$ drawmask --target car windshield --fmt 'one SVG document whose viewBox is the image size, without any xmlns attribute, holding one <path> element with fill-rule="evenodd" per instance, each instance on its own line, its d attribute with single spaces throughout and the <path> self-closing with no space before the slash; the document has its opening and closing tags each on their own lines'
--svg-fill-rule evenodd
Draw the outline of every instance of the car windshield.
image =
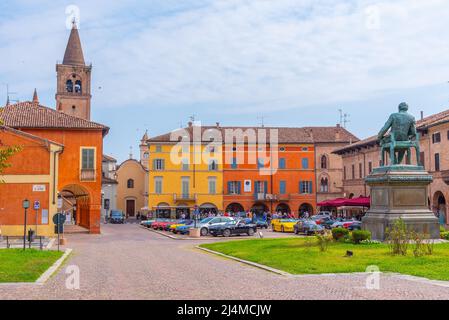
<svg viewBox="0 0 449 320">
<path fill-rule="evenodd" d="M 113 212 L 112 211 L 111 216 L 116 217 L 122 217 L 122 214 L 119 212 Z"/>
<path fill-rule="evenodd" d="M 207 223 L 213 219 L 213 217 L 208 217 L 210 218 L 206 218 L 200 221 L 201 224 Z"/>
<path fill-rule="evenodd" d="M 294 219 L 282 219 L 279 221 L 284 222 L 295 222 L 298 220 Z"/>
</svg>

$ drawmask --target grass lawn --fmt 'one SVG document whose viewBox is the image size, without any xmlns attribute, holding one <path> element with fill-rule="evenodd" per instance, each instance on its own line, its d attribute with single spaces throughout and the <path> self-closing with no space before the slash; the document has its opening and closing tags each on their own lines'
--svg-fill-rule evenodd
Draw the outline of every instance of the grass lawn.
<svg viewBox="0 0 449 320">
<path fill-rule="evenodd" d="M 0 249 L 0 282 L 33 282 L 39 278 L 48 268 L 62 256 L 63 252 L 51 251 L 43 251 L 31 249 L 24 250 L 20 249 Z"/>
<path fill-rule="evenodd" d="M 367 266 L 374 265 L 378 266 L 381 272 L 393 272 L 424 277 L 439 280 L 449 280 L 449 243 L 435 244 L 433 255 L 414 258 L 413 253 L 413 246 L 409 245 L 408 256 L 393 256 L 389 254 L 388 246 L 384 244 L 359 245 L 339 243 L 331 243 L 326 252 L 320 252 L 316 245 L 307 246 L 304 238 L 286 238 L 284 239 L 264 239 L 222 242 L 200 245 L 203 247 L 232 256 L 265 265 L 294 274 L 344 273 L 355 272 L 364 272 Z M 344 257 L 347 249 L 355 252 L 353 257 Z"/>
</svg>

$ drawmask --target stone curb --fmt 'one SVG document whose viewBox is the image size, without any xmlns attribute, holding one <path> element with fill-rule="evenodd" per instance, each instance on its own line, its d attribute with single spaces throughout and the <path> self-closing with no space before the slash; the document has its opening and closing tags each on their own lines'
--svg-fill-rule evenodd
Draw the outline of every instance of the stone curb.
<svg viewBox="0 0 449 320">
<path fill-rule="evenodd" d="M 284 271 L 246 260 L 227 255 L 219 252 L 198 246 L 195 246 L 196 248 L 207 252 L 213 254 L 220 256 L 261 269 L 266 271 L 285 276 L 295 278 L 302 278 L 321 277 L 325 276 L 329 277 L 334 276 L 345 276 L 364 275 L 368 275 L 372 273 L 361 272 L 345 273 L 333 273 L 311 274 L 292 274 Z M 380 274 L 402 279 L 404 280 L 418 282 L 426 284 L 449 288 L 449 281 L 439 280 L 432 280 L 427 278 L 403 274 L 391 272 L 377 272 Z"/>
<path fill-rule="evenodd" d="M 69 248 L 65 249 L 65 250 L 63 255 L 48 269 L 36 280 L 35 284 L 42 285 L 56 272 L 66 259 L 71 253 L 72 249 Z"/>
<path fill-rule="evenodd" d="M 269 267 L 265 265 L 260 264 L 246 260 L 227 255 L 216 251 L 205 248 L 199 246 L 195 246 L 196 248 L 207 252 L 213 254 L 227 258 L 233 260 L 261 269 L 277 274 L 285 276 L 293 276 L 293 274 L 277 269 Z"/>
</svg>

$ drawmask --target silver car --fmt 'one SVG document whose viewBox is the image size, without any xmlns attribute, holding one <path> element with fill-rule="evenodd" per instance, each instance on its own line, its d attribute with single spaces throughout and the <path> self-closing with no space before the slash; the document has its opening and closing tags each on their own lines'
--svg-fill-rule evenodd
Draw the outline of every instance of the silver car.
<svg viewBox="0 0 449 320">
<path fill-rule="evenodd" d="M 204 219 L 197 223 L 197 228 L 200 228 L 200 232 L 201 236 L 207 236 L 209 232 L 209 227 L 213 225 L 218 225 L 225 224 L 231 221 L 234 221 L 235 219 L 231 217 L 209 217 Z"/>
</svg>

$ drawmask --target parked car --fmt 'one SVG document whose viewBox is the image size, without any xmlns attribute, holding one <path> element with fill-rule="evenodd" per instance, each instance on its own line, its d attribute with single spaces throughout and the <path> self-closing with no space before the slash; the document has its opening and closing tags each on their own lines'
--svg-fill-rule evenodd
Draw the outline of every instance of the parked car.
<svg viewBox="0 0 449 320">
<path fill-rule="evenodd" d="M 232 235 L 236 235 L 245 234 L 251 236 L 258 230 L 256 224 L 250 223 L 245 223 L 245 220 L 234 220 L 223 224 L 217 224 L 209 226 L 209 233 L 215 237 L 221 235 L 225 237 L 228 237 Z"/>
<path fill-rule="evenodd" d="M 336 222 L 332 217 L 328 216 L 324 216 L 318 219 L 314 220 L 317 224 L 323 226 L 325 228 L 330 229 L 332 225 Z"/>
<path fill-rule="evenodd" d="M 200 232 L 201 236 L 207 236 L 209 232 L 209 227 L 213 225 L 216 225 L 225 224 L 232 221 L 235 221 L 235 219 L 231 217 L 209 217 L 202 220 L 197 223 L 197 228 L 200 228 Z"/>
<path fill-rule="evenodd" d="M 337 221 L 333 224 L 332 224 L 331 228 L 339 228 L 337 227 L 343 228 L 347 228 L 352 224 L 358 220 L 348 220 L 342 219 L 344 220 Z"/>
<path fill-rule="evenodd" d="M 112 210 L 110 216 L 110 223 L 115 224 L 124 224 L 125 219 L 124 216 L 123 212 L 116 210 Z"/>
<path fill-rule="evenodd" d="M 361 230 L 362 224 L 363 223 L 359 221 L 355 221 L 346 228 L 351 231 L 356 230 Z"/>
<path fill-rule="evenodd" d="M 283 232 L 293 232 L 294 230 L 294 225 L 299 221 L 296 219 L 276 219 L 272 225 L 272 230 L 276 232 L 276 231 Z"/>
<path fill-rule="evenodd" d="M 258 227 L 256 228 L 263 228 L 267 229 L 268 227 L 268 222 L 265 220 L 261 219 L 257 219 L 254 221 L 250 218 L 244 218 L 246 219 L 242 219 L 248 224 L 253 223 Z"/>
<path fill-rule="evenodd" d="M 144 226 L 148 228 L 150 228 L 152 224 L 153 223 L 157 220 L 144 220 L 140 222 L 140 225 Z"/>
<path fill-rule="evenodd" d="M 182 219 L 177 222 L 170 225 L 169 226 L 168 231 L 174 232 L 178 226 L 187 225 L 191 224 L 194 221 L 187 219 Z"/>
<path fill-rule="evenodd" d="M 151 226 L 154 230 L 163 230 L 167 224 L 169 224 L 173 222 L 173 220 L 168 219 L 164 219 L 159 221 L 154 222 Z"/>
<path fill-rule="evenodd" d="M 174 234 L 188 234 L 190 229 L 193 228 L 194 228 L 194 223 L 192 223 L 188 225 L 181 225 L 176 227 L 173 231 Z"/>
<path fill-rule="evenodd" d="M 320 233 L 320 234 L 324 233 L 325 228 L 322 226 L 311 220 L 307 220 L 303 221 L 298 221 L 294 226 L 294 234 L 305 233 L 306 235 L 310 235 Z"/>
</svg>

